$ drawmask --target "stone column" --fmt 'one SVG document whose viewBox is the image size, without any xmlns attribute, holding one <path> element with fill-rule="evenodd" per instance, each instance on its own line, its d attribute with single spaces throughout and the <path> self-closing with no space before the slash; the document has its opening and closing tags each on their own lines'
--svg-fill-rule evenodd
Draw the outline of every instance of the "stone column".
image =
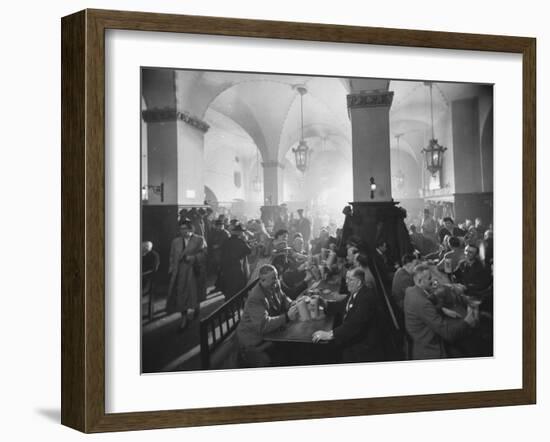
<svg viewBox="0 0 550 442">
<path fill-rule="evenodd" d="M 171 240 L 178 234 L 178 213 L 182 205 L 189 209 L 204 206 L 204 179 L 203 175 L 204 135 L 210 126 L 195 115 L 202 111 L 189 108 L 191 101 L 177 93 L 175 71 L 160 69 L 142 69 L 142 144 L 147 150 L 147 163 L 145 184 L 149 186 L 147 200 L 142 201 L 142 239 L 152 241 L 161 258 L 161 267 L 158 275 L 166 278 Z"/>
<path fill-rule="evenodd" d="M 384 90 L 355 93 L 347 96 L 348 108 L 352 126 L 353 172 L 354 202 L 362 201 L 369 202 L 392 201 L 391 188 L 389 112 L 393 97 L 393 92 Z M 374 178 L 376 189 L 371 199 L 370 177 Z"/>
<path fill-rule="evenodd" d="M 205 197 L 204 192 L 204 136 L 209 128 L 208 124 L 184 110 L 180 110 L 176 112 L 177 125 L 177 167 L 178 175 L 177 184 L 178 204 L 188 206 L 203 206 Z"/>
<path fill-rule="evenodd" d="M 478 97 L 455 100 L 452 104 L 452 129 L 455 188 L 454 200 L 455 204 L 455 216 L 457 222 L 462 222 L 466 219 L 474 220 L 478 215 L 487 224 L 492 223 L 493 217 L 493 201 L 492 182 L 488 181 L 485 175 L 489 169 L 483 160 L 482 141 L 479 112 L 480 108 Z M 492 154 L 492 121 L 490 121 L 491 130 L 490 139 L 485 139 L 487 153 Z M 489 176 L 492 178 L 492 170 Z"/>
<path fill-rule="evenodd" d="M 262 162 L 264 179 L 264 204 L 267 206 L 276 206 L 283 202 L 283 175 L 284 165 L 277 161 L 266 161 Z"/>
<path fill-rule="evenodd" d="M 261 208 L 261 217 L 263 222 L 267 225 L 269 222 L 274 223 L 280 214 L 280 204 L 284 201 L 283 190 L 283 175 L 284 165 L 277 161 L 267 161 L 262 162 L 264 182 L 264 204 Z"/>
<path fill-rule="evenodd" d="M 347 221 L 349 234 L 361 238 L 367 249 L 373 253 L 379 240 L 384 240 L 388 243 L 390 258 L 399 263 L 402 255 L 410 250 L 410 240 L 403 220 L 406 215 L 404 209 L 397 207 L 391 196 L 390 136 L 389 125 L 389 111 L 393 97 L 393 92 L 383 89 L 368 91 L 362 91 L 347 96 L 348 109 L 352 125 L 353 173 L 353 212 Z M 371 194 L 371 176 L 374 180 L 377 189 Z"/>
</svg>

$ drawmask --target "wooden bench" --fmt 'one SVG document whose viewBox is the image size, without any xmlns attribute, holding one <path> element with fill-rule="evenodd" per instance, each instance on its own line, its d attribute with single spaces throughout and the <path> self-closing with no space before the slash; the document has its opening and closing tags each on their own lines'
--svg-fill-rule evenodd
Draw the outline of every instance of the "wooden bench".
<svg viewBox="0 0 550 442">
<path fill-rule="evenodd" d="M 239 364 L 239 351 L 236 333 L 236 328 L 240 321 L 249 292 L 257 283 L 259 279 L 255 279 L 243 289 L 223 304 L 208 316 L 200 321 L 200 341 L 201 369 L 219 369 L 238 368 Z"/>
</svg>

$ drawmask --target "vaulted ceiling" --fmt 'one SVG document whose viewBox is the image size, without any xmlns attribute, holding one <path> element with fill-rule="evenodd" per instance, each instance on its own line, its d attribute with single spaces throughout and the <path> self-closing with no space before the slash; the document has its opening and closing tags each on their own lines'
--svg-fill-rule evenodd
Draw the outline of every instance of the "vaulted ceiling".
<svg viewBox="0 0 550 442">
<path fill-rule="evenodd" d="M 296 146 L 301 137 L 301 115 L 300 96 L 297 87 L 305 87 L 308 91 L 303 97 L 303 123 L 304 137 L 313 151 L 312 155 L 325 156 L 332 151 L 339 153 L 345 160 L 351 161 L 351 127 L 346 104 L 346 96 L 350 90 L 357 90 L 374 85 L 394 91 L 394 97 L 390 112 L 391 148 L 399 150 L 420 162 L 420 149 L 431 136 L 430 94 L 429 89 L 422 81 L 354 79 L 342 78 L 202 71 L 178 70 L 172 72 L 175 83 L 177 104 L 179 108 L 207 121 L 213 128 L 222 128 L 226 133 L 243 140 L 243 156 L 256 156 L 255 147 L 259 150 L 262 161 L 282 161 L 289 156 L 290 149 Z M 480 95 L 480 85 L 435 82 L 432 89 L 434 122 L 437 127 L 438 118 L 447 113 L 452 100 Z"/>
</svg>

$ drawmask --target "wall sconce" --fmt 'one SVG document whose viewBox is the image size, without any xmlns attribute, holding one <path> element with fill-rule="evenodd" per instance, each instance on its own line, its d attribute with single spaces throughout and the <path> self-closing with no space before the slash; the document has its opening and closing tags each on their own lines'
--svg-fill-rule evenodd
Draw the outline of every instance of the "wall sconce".
<svg viewBox="0 0 550 442">
<path fill-rule="evenodd" d="M 162 181 L 160 185 L 144 185 L 142 188 L 142 199 L 143 201 L 147 201 L 149 197 L 149 190 L 152 190 L 153 194 L 160 195 L 160 198 L 161 202 L 164 202 L 164 184 Z"/>
<path fill-rule="evenodd" d="M 374 199 L 374 192 L 376 189 L 376 185 L 375 181 L 373 177 L 371 177 L 370 180 L 370 190 L 371 190 L 370 194 L 370 198 L 373 199 Z"/>
</svg>

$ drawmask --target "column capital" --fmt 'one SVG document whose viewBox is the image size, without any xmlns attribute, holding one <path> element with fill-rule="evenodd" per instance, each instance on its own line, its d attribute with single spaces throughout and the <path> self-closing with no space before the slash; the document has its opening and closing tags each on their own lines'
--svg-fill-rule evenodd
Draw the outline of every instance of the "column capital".
<svg viewBox="0 0 550 442">
<path fill-rule="evenodd" d="M 285 167 L 285 165 L 277 161 L 266 161 L 261 163 L 264 168 L 271 167 L 278 167 L 282 169 L 286 168 Z"/>
<path fill-rule="evenodd" d="M 347 95 L 347 103 L 348 109 L 359 108 L 384 107 L 390 107 L 392 103 L 394 92 L 392 91 L 387 91 L 363 91 L 359 93 L 351 94 Z"/>
<path fill-rule="evenodd" d="M 156 108 L 144 110 L 142 112 L 142 117 L 146 123 L 158 123 L 182 121 L 204 133 L 208 131 L 210 127 L 208 123 L 192 115 L 186 111 L 181 112 L 176 110 L 177 109 L 166 107 L 168 108 Z"/>
</svg>

